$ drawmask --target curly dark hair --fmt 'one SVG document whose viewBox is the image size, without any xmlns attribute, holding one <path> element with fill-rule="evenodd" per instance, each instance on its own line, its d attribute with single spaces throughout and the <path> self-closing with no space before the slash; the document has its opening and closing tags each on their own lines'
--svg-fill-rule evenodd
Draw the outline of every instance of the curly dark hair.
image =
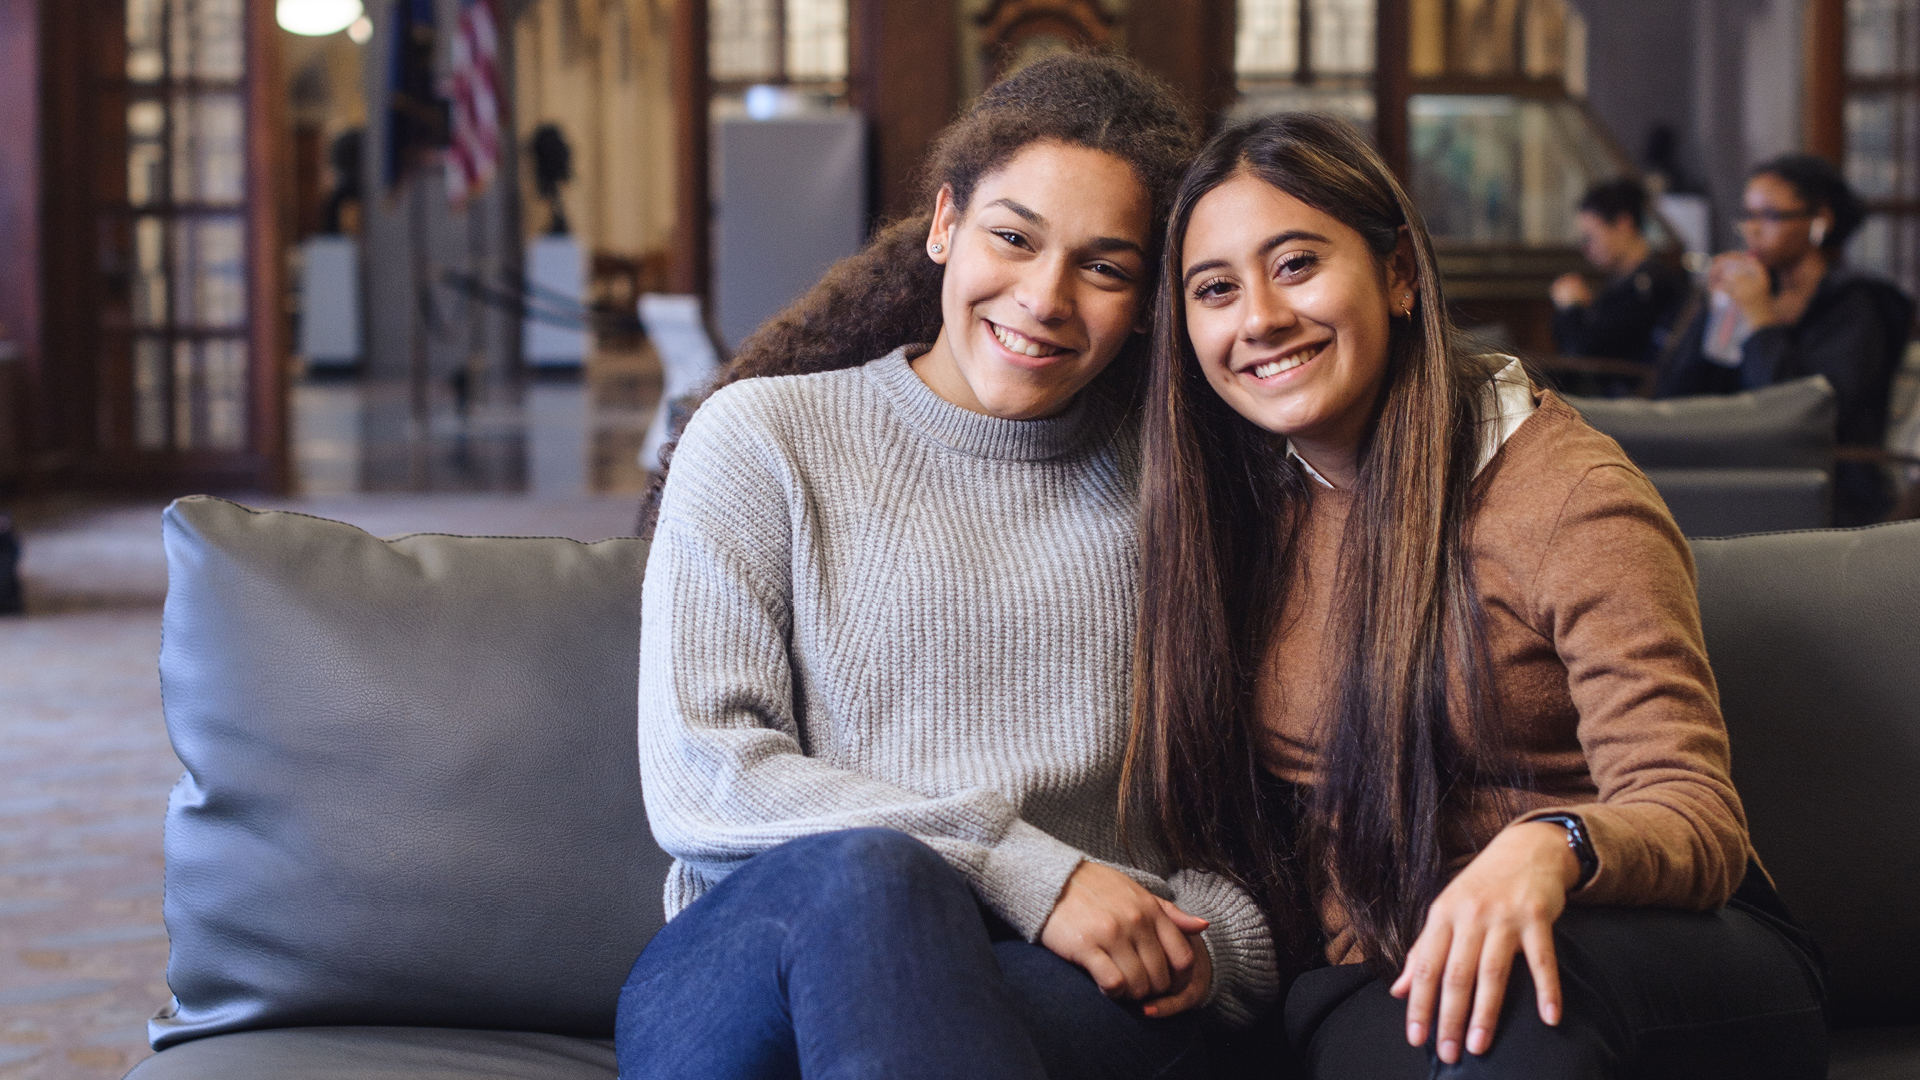
<svg viewBox="0 0 1920 1080">
<path fill-rule="evenodd" d="M 980 182 L 1034 142 L 1053 141 L 1103 152 L 1127 162 L 1150 195 L 1153 212 L 1150 235 L 1158 237 L 1184 170 L 1198 149 L 1200 135 L 1173 89 L 1128 59 L 1101 53 L 1069 52 L 1040 59 L 988 88 L 935 142 L 921 176 L 923 203 L 930 208 L 941 188 L 951 188 L 955 205 L 963 214 Z M 748 336 L 714 381 L 697 396 L 694 407 L 721 387 L 748 378 L 822 372 L 858 366 L 908 344 L 933 342 L 942 328 L 942 267 L 929 258 L 924 248 L 931 226 L 931 211 L 883 226 L 861 251 L 834 264 L 814 287 Z M 1147 338 L 1136 334 L 1102 379 L 1143 379 Z M 661 464 L 642 510 L 641 533 L 650 536 L 679 429 L 660 452 Z"/>
</svg>

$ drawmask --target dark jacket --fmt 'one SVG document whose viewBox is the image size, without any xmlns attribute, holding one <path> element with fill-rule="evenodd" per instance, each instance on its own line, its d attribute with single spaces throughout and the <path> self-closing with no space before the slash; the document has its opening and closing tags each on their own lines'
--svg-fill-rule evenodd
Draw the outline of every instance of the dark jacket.
<svg viewBox="0 0 1920 1080">
<path fill-rule="evenodd" d="M 1692 284 L 1684 271 L 1652 256 L 1629 273 L 1609 283 L 1591 303 L 1555 311 L 1552 328 L 1557 349 L 1565 356 L 1607 358 L 1654 362 L 1666 344 L 1666 338 L 1689 295 Z"/>
<path fill-rule="evenodd" d="M 1733 393 L 1817 374 L 1825 376 L 1835 389 L 1838 416 L 1838 440 L 1842 445 L 1879 446 L 1884 441 L 1893 379 L 1911 334 L 1916 306 L 1895 284 L 1877 276 L 1836 267 L 1823 278 L 1798 323 L 1766 328 L 1754 332 L 1742 346 L 1739 367 L 1728 369 L 1709 360 L 1701 350 L 1710 307 L 1702 303 L 1660 369 L 1654 396 L 1662 398 L 1707 393 Z"/>
<path fill-rule="evenodd" d="M 1915 305 L 1895 284 L 1877 276 L 1836 267 L 1823 278 L 1798 323 L 1756 330 L 1742 346 L 1739 366 L 1729 369 L 1708 359 L 1701 350 L 1710 308 L 1703 302 L 1661 363 L 1656 379 L 1655 396 L 1661 398 L 1712 393 L 1731 393 L 1813 375 L 1824 375 L 1836 393 L 1838 443 L 1876 448 L 1884 443 L 1893 382 L 1913 329 Z M 1843 461 L 1834 472 L 1836 523 L 1845 526 L 1881 521 L 1892 501 L 1886 478 L 1878 465 Z"/>
</svg>

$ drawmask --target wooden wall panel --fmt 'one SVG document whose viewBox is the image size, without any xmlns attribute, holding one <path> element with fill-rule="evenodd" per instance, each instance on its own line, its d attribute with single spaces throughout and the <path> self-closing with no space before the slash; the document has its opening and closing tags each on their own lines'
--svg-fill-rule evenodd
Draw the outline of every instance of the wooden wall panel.
<svg viewBox="0 0 1920 1080">
<path fill-rule="evenodd" d="M 248 63 L 248 135 L 247 139 L 250 342 L 249 458 L 254 472 L 250 486 L 276 493 L 290 490 L 287 375 L 290 332 L 285 303 L 282 201 L 277 196 L 290 179 L 283 154 L 288 145 L 287 112 L 274 1 L 249 0 L 247 7 Z"/>
<path fill-rule="evenodd" d="M 885 221 L 924 212 L 918 192 L 917 173 L 936 135 L 956 113 L 959 76 L 954 6 L 951 0 L 850 0 L 849 88 L 852 105 L 870 121 L 871 194 L 874 211 Z"/>
<path fill-rule="evenodd" d="M 98 9 L 112 5 L 76 0 L 41 0 L 39 5 L 41 81 L 40 137 L 42 321 L 38 361 L 24 370 L 27 419 L 23 432 L 29 469 L 41 474 L 66 472 L 82 464 L 99 448 L 98 413 L 99 316 L 104 304 L 101 288 L 107 279 L 124 282 L 129 274 L 119 245 L 101 229 L 96 198 L 105 152 L 99 138 L 103 110 L 99 78 L 104 27 L 116 27 Z"/>
<path fill-rule="evenodd" d="M 1376 12 L 1375 107 L 1375 143 L 1384 160 L 1404 184 L 1410 183 L 1410 133 L 1408 108 L 1411 91 L 1411 33 L 1412 15 L 1410 0 L 1379 0 Z"/>
<path fill-rule="evenodd" d="M 1212 127 L 1237 95 L 1234 67 L 1234 43 L 1236 24 L 1236 4 L 1231 0 L 1137 0 L 1129 5 L 1126 24 L 1127 51 L 1145 67 L 1167 81 L 1191 104 L 1197 121 Z"/>
<path fill-rule="evenodd" d="M 27 410 L 22 399 L 29 372 L 37 371 L 41 360 L 39 85 L 39 0 L 0 0 L 0 237 L 0 325 L 0 341 L 10 341 L 19 351 L 13 360 L 0 359 L 0 484 L 17 480 L 23 449 L 19 440 Z"/>
<path fill-rule="evenodd" d="M 1808 150 L 1838 165 L 1844 165 L 1844 108 L 1846 88 L 1845 52 L 1846 0 L 1811 0 L 1807 5 L 1805 47 L 1805 144 Z"/>
</svg>

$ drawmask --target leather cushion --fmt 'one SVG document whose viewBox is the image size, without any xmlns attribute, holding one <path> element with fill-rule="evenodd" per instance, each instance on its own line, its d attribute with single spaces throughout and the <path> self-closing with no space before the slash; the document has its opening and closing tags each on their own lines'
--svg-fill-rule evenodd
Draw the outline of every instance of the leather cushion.
<svg viewBox="0 0 1920 1080">
<path fill-rule="evenodd" d="M 1823 528 L 1832 522 L 1830 473 L 1815 469 L 1674 469 L 1650 468 L 1645 471 L 1684 534 L 1690 537 L 1723 536 L 1760 532 Z"/>
<path fill-rule="evenodd" d="M 1792 911 L 1821 944 L 1829 967 L 1829 1016 L 1840 1026 L 1910 1022 L 1920 1009 L 1920 842 L 1920 798 L 1915 797 L 1920 770 L 1920 522 L 1694 541 L 1703 623 L 1732 741 L 1733 777 L 1745 805 L 1757 851 Z"/>
<path fill-rule="evenodd" d="M 1811 376 L 1744 393 L 1676 398 L 1666 400 L 1567 398 L 1591 426 L 1615 439 L 1640 468 L 1745 468 L 1828 469 L 1832 465 L 1836 435 L 1836 407 L 1832 387 L 1823 376 Z"/>
<path fill-rule="evenodd" d="M 669 860 L 651 842 L 637 771 L 637 649 L 644 542 L 416 535 L 384 541 L 346 524 L 197 497 L 177 501 L 163 517 L 170 578 L 160 667 L 168 731 L 187 772 L 173 791 L 166 820 L 166 921 L 173 946 L 167 975 L 176 999 L 149 1027 L 156 1048 L 218 1032 L 307 1025 L 379 1024 L 489 1028 L 610 1037 L 618 992 L 632 962 L 662 921 L 662 887 Z"/>
<path fill-rule="evenodd" d="M 616 1080 L 618 1072 L 611 1043 L 547 1034 L 402 1027 L 322 1027 L 234 1033 L 195 1040 L 161 1052 L 135 1066 L 125 1080 L 508 1080 Z"/>
</svg>

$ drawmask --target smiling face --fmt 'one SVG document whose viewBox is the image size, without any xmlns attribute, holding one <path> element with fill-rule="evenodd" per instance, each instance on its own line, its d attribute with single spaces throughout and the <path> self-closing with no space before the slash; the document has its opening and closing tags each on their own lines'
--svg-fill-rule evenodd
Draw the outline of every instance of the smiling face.
<svg viewBox="0 0 1920 1080">
<path fill-rule="evenodd" d="M 945 267 L 942 291 L 943 327 L 932 349 L 914 362 L 914 370 L 941 397 L 972 411 L 1008 419 L 1037 419 L 1057 414 L 1116 357 L 1131 335 L 1141 330 L 1151 215 L 1149 194 L 1125 161 L 1106 153 L 1055 142 L 1032 143 L 978 183 L 964 212 L 945 188 L 938 199 L 927 251 Z"/>
<path fill-rule="evenodd" d="M 1400 246 L 1389 259 L 1379 259 L 1356 230 L 1244 171 L 1202 196 L 1193 209 L 1181 251 L 1181 283 L 1187 332 L 1202 369 L 1216 392 L 1238 413 L 1261 428 L 1291 438 L 1297 451 L 1337 486 L 1345 487 L 1355 472 L 1358 449 L 1386 373 L 1392 319 L 1414 305 L 1411 245 L 1403 228 Z"/>
</svg>

